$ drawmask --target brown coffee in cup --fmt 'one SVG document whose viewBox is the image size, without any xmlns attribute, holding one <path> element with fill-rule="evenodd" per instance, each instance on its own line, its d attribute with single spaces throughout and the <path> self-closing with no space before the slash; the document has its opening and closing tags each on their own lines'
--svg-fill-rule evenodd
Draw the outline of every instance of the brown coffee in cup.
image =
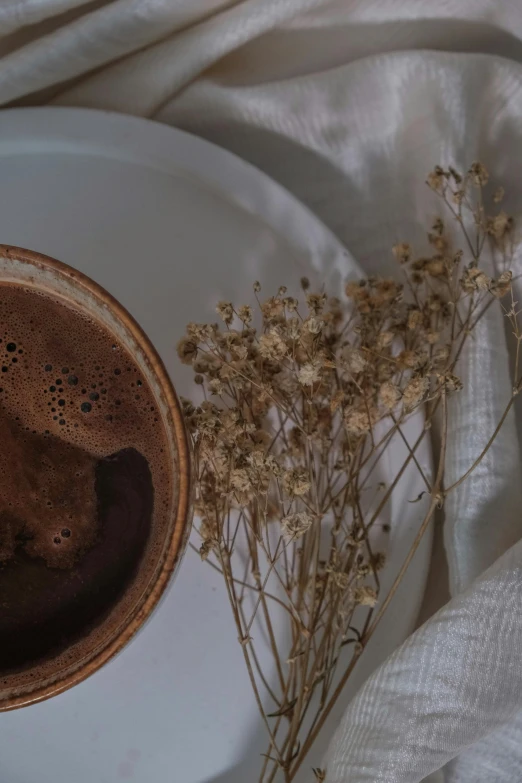
<svg viewBox="0 0 522 783">
<path fill-rule="evenodd" d="M 47 287 L 0 280 L 0 708 L 2 682 L 12 695 L 54 680 L 72 667 L 74 671 L 122 632 L 137 606 L 154 584 L 172 531 L 172 500 L 179 478 L 172 471 L 172 447 L 165 424 L 165 412 L 142 364 L 109 326 L 87 309 Z"/>
</svg>

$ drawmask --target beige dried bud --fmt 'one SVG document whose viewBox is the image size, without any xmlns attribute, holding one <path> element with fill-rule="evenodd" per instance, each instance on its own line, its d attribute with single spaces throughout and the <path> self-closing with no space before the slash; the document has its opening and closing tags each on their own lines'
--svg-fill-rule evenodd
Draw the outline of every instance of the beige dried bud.
<svg viewBox="0 0 522 783">
<path fill-rule="evenodd" d="M 392 382 L 389 381 L 382 384 L 379 390 L 379 397 L 382 403 L 387 410 L 391 410 L 397 403 L 400 398 L 400 391 L 398 386 Z"/>
<path fill-rule="evenodd" d="M 325 325 L 325 321 L 315 316 L 311 316 L 305 320 L 304 324 L 306 329 L 312 334 L 319 334 L 323 329 Z"/>
<path fill-rule="evenodd" d="M 218 378 L 212 378 L 208 383 L 208 388 L 210 393 L 214 395 L 221 395 L 224 393 L 225 389 L 223 382 Z"/>
<path fill-rule="evenodd" d="M 509 270 L 502 273 L 497 280 L 492 282 L 491 289 L 492 292 L 495 297 L 500 298 L 504 296 L 511 290 L 512 272 Z"/>
<path fill-rule="evenodd" d="M 351 373 L 358 374 L 364 371 L 368 363 L 364 355 L 360 350 L 346 346 L 343 350 L 342 357 L 345 362 L 348 369 Z"/>
<path fill-rule="evenodd" d="M 415 330 L 422 325 L 423 321 L 423 315 L 421 311 L 417 309 L 412 309 L 408 315 L 407 326 L 409 330 Z"/>
<path fill-rule="evenodd" d="M 489 174 L 485 166 L 480 162 L 474 162 L 471 166 L 469 170 L 472 180 L 477 186 L 485 186 L 489 179 Z"/>
<path fill-rule="evenodd" d="M 275 329 L 271 329 L 269 332 L 261 336 L 259 340 L 259 353 L 265 358 L 271 361 L 278 361 L 284 358 L 288 351 L 288 348 L 285 342 L 280 335 Z"/>
<path fill-rule="evenodd" d="M 452 196 L 452 200 L 456 205 L 460 205 L 463 203 L 465 196 L 465 190 L 461 189 L 458 189 L 458 190 L 454 192 Z"/>
<path fill-rule="evenodd" d="M 379 351 L 385 348 L 391 344 L 393 340 L 394 336 L 393 332 L 389 331 L 383 331 L 378 335 L 377 340 L 377 347 Z"/>
<path fill-rule="evenodd" d="M 501 240 L 510 232 L 514 225 L 513 218 L 504 212 L 500 212 L 499 214 L 488 219 L 487 228 L 488 233 L 497 240 Z"/>
<path fill-rule="evenodd" d="M 461 280 L 461 284 L 464 291 L 469 293 L 478 290 L 489 290 L 492 282 L 490 278 L 481 270 L 477 266 L 472 266 L 465 269 Z"/>
<path fill-rule="evenodd" d="M 462 381 L 455 374 L 450 373 L 436 375 L 441 383 L 443 383 L 447 392 L 454 392 L 462 390 L 463 386 Z"/>
<path fill-rule="evenodd" d="M 505 189 L 501 186 L 495 190 L 495 191 L 492 198 L 494 203 L 499 203 L 503 200 L 505 193 Z"/>
<path fill-rule="evenodd" d="M 198 349 L 197 343 L 192 339 L 185 337 L 180 340 L 177 345 L 177 352 L 178 356 L 182 362 L 187 365 L 191 365 L 194 360 L 197 357 Z"/>
<path fill-rule="evenodd" d="M 442 190 L 444 183 L 444 174 L 443 170 L 440 166 L 436 166 L 433 171 L 428 174 L 427 179 L 427 184 L 434 190 L 438 192 Z"/>
<path fill-rule="evenodd" d="M 375 417 L 364 408 L 362 409 L 350 409 L 345 411 L 344 417 L 344 421 L 347 432 L 354 435 L 360 436 L 370 431 L 373 421 L 371 420 Z"/>
<path fill-rule="evenodd" d="M 354 596 L 355 604 L 363 606 L 374 607 L 378 601 L 378 597 L 375 589 L 369 586 L 362 586 L 355 589 Z"/>
<path fill-rule="evenodd" d="M 286 335 L 288 339 L 295 341 L 300 339 L 301 335 L 301 322 L 298 317 L 293 317 L 286 320 Z"/>
<path fill-rule="evenodd" d="M 400 353 L 396 358 L 397 363 L 399 367 L 407 369 L 414 369 L 418 367 L 422 362 L 422 358 L 417 352 L 409 350 L 405 350 Z"/>
<path fill-rule="evenodd" d="M 264 466 L 274 477 L 278 478 L 283 475 L 283 469 L 279 463 L 274 455 L 270 454 L 265 456 Z"/>
<path fill-rule="evenodd" d="M 298 468 L 293 468 L 293 469 L 285 471 L 283 475 L 283 485 L 287 494 L 291 496 L 300 496 L 306 494 L 310 489 L 311 485 L 308 474 L 304 469 Z"/>
<path fill-rule="evenodd" d="M 403 286 L 398 284 L 392 279 L 380 279 L 375 282 L 375 294 L 372 298 L 372 302 L 378 306 L 386 302 L 392 301 L 400 296 L 402 291 Z"/>
<path fill-rule="evenodd" d="M 261 304 L 261 309 L 263 317 L 267 322 L 274 321 L 283 315 L 283 303 L 281 299 L 277 297 L 271 297 Z"/>
<path fill-rule="evenodd" d="M 359 578 L 362 578 L 367 577 L 371 570 L 369 563 L 361 563 L 357 566 L 356 573 Z"/>
<path fill-rule="evenodd" d="M 460 173 L 456 171 L 452 166 L 448 167 L 449 172 L 452 178 L 456 184 L 460 184 L 462 181 L 462 177 Z"/>
<path fill-rule="evenodd" d="M 297 310 L 298 306 L 298 300 L 292 297 L 285 297 L 283 300 L 283 304 L 286 309 L 290 312 L 294 312 Z"/>
<path fill-rule="evenodd" d="M 419 376 L 415 376 L 408 381 L 403 393 L 403 402 L 406 408 L 407 409 L 411 409 L 420 403 L 424 399 L 429 387 L 429 380 L 427 377 Z"/>
<path fill-rule="evenodd" d="M 187 326 L 186 331 L 188 336 L 192 339 L 197 342 L 202 340 L 206 335 L 207 326 L 200 324 L 191 322 Z"/>
<path fill-rule="evenodd" d="M 242 493 L 248 493 L 252 488 L 252 482 L 248 472 L 245 468 L 236 468 L 230 472 L 230 485 L 232 489 Z"/>
<path fill-rule="evenodd" d="M 260 281 L 255 281 L 253 285 L 253 289 L 255 293 L 259 293 L 261 290 L 261 284 L 258 282 Z"/>
<path fill-rule="evenodd" d="M 395 258 L 399 263 L 404 264 L 408 263 L 411 257 L 411 246 L 407 243 L 398 243 L 392 248 L 392 252 Z"/>
<path fill-rule="evenodd" d="M 249 350 L 247 345 L 243 343 L 244 344 L 235 344 L 230 347 L 230 351 L 234 358 L 240 361 L 240 362 L 246 360 L 248 355 Z"/>
<path fill-rule="evenodd" d="M 215 547 L 214 543 L 211 539 L 207 539 L 202 542 L 200 547 L 199 552 L 202 562 L 203 561 L 207 560 L 209 556 Z"/>
<path fill-rule="evenodd" d="M 427 305 L 429 309 L 433 312 L 440 312 L 443 307 L 443 302 L 440 296 L 436 294 L 432 294 L 427 300 Z"/>
<path fill-rule="evenodd" d="M 224 322 L 224 323 L 228 325 L 232 323 L 234 317 L 234 313 L 233 306 L 230 302 L 219 302 L 216 308 L 216 312 Z"/>
<path fill-rule="evenodd" d="M 440 258 L 436 257 L 428 260 L 425 266 L 426 273 L 433 277 L 441 277 L 447 275 L 447 267 L 444 258 Z"/>
<path fill-rule="evenodd" d="M 284 540 L 288 543 L 290 543 L 302 537 L 309 529 L 313 522 L 313 518 L 308 512 L 298 512 L 285 516 L 281 521 L 281 527 Z"/>
<path fill-rule="evenodd" d="M 244 305 L 239 307 L 238 312 L 238 316 L 241 321 L 245 324 L 250 324 L 252 320 L 253 316 L 252 308 L 248 305 Z"/>
<path fill-rule="evenodd" d="M 299 383 L 304 386 L 312 386 L 320 380 L 321 363 L 317 362 L 310 362 L 305 364 L 298 370 L 297 376 Z"/>
<path fill-rule="evenodd" d="M 445 253 L 448 247 L 448 241 L 446 237 L 431 233 L 428 233 L 428 239 L 431 245 L 435 248 L 437 252 L 441 255 Z"/>
<path fill-rule="evenodd" d="M 337 569 L 333 567 L 328 567 L 326 570 L 330 577 L 331 581 L 335 587 L 343 592 L 347 590 L 350 585 L 350 575 L 343 571 Z"/>
<path fill-rule="evenodd" d="M 434 221 L 434 222 L 432 226 L 432 231 L 439 236 L 442 236 L 444 232 L 444 225 L 443 220 L 439 217 L 437 217 Z"/>
<path fill-rule="evenodd" d="M 192 401 L 180 395 L 180 400 L 182 407 L 184 417 L 185 416 L 191 416 L 196 410 L 194 405 Z"/>
<path fill-rule="evenodd" d="M 347 297 L 357 302 L 368 297 L 368 293 L 365 286 L 366 281 L 361 281 L 357 282 L 353 281 L 349 281 L 345 286 L 345 292 Z"/>
<path fill-rule="evenodd" d="M 307 294 L 306 299 L 308 307 L 310 312 L 316 315 L 320 314 L 323 310 L 327 300 L 326 294 L 317 294 L 313 293 L 311 294 Z"/>
<path fill-rule="evenodd" d="M 340 407 L 343 401 L 344 397 L 344 393 L 342 390 L 338 390 L 331 399 L 330 404 L 330 411 L 333 413 Z"/>
<path fill-rule="evenodd" d="M 403 401 L 406 409 L 411 409 L 421 402 L 429 388 L 429 379 L 425 377 L 415 376 L 407 383 L 403 393 Z"/>
</svg>

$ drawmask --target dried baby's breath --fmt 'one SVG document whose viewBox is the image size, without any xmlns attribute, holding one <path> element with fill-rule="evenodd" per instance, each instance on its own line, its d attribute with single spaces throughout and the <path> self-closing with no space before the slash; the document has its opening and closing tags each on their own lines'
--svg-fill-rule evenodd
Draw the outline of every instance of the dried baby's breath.
<svg viewBox="0 0 522 783">
<path fill-rule="evenodd" d="M 306 494 L 309 491 L 311 484 L 309 477 L 304 469 L 298 468 L 293 468 L 293 469 L 285 471 L 283 478 L 283 485 L 289 496 L 298 496 Z"/>
<path fill-rule="evenodd" d="M 387 556 L 374 547 L 391 530 L 387 514 L 398 478 L 385 485 L 377 474 L 391 444 L 398 442 L 407 455 L 403 464 L 392 465 L 398 477 L 408 465 L 417 470 L 425 488 L 417 500 L 427 505 L 418 532 L 425 530 L 435 510 L 471 471 L 449 487 L 443 484 L 446 441 L 452 434 L 443 426 L 437 470 L 427 475 L 414 453 L 439 416 L 447 423 L 448 404 L 462 388 L 457 361 L 482 314 L 498 299 L 510 297 L 512 277 L 506 262 L 513 243 L 513 219 L 502 210 L 487 212 L 482 192 L 490 176 L 483 165 L 475 162 L 465 174 L 438 166 L 427 176 L 428 185 L 455 221 L 464 241 L 462 249 L 455 247 L 455 238 L 440 215 L 431 222 L 421 253 L 405 241 L 394 245 L 396 279 L 373 277 L 345 282 L 343 297 L 331 297 L 302 278 L 299 292 L 282 287 L 261 297 L 261 283 L 253 283 L 254 305 L 221 301 L 216 309 L 222 325 L 191 323 L 176 348 L 182 363 L 192 366 L 200 402 L 181 401 L 194 452 L 196 530 L 202 541 L 196 551 L 223 574 L 243 655 L 269 735 L 269 747 L 263 761 L 258 783 L 273 783 L 278 773 L 286 783 L 291 782 L 334 703 L 340 678 L 344 682 L 367 643 L 400 582 L 400 573 L 389 593 L 380 595 L 380 575 Z M 512 295 L 504 309 L 517 339 L 513 398 L 522 388 L 518 358 L 522 337 L 517 320 L 518 306 Z M 410 443 L 405 426 L 411 416 L 425 416 L 422 437 Z M 256 649 L 267 639 L 273 665 L 265 673 Z M 502 272 L 493 276 L 483 262 L 487 249 Z M 279 639 L 273 628 L 286 624 L 286 631 Z M 316 780 L 326 780 L 326 771 L 315 769 Z M 502 192 L 491 203 L 500 204 Z"/>
<path fill-rule="evenodd" d="M 398 385 L 390 381 L 387 381 L 381 385 L 379 392 L 379 396 L 382 403 L 386 409 L 391 410 L 397 403 L 400 398 L 401 393 Z"/>
<path fill-rule="evenodd" d="M 225 324 L 229 324 L 232 323 L 234 316 L 234 312 L 232 304 L 227 302 L 220 302 L 216 307 L 216 311 Z"/>
<path fill-rule="evenodd" d="M 406 409 L 411 409 L 420 404 L 424 398 L 429 388 L 429 377 L 415 376 L 409 380 L 404 389 L 402 397 Z"/>
<path fill-rule="evenodd" d="M 478 162 L 474 162 L 470 169 L 470 173 L 472 177 L 473 182 L 477 185 L 482 186 L 486 185 L 489 179 L 489 174 L 486 168 L 482 163 Z"/>
<path fill-rule="evenodd" d="M 302 386 L 312 386 L 320 380 L 321 372 L 321 363 L 317 362 L 307 362 L 300 367 L 297 373 L 297 379 Z"/>
<path fill-rule="evenodd" d="M 503 239 L 511 230 L 513 226 L 513 219 L 503 211 L 490 218 L 487 225 L 488 229 L 488 233 L 492 235 L 497 240 Z"/>
<path fill-rule="evenodd" d="M 356 589 L 354 596 L 355 603 L 364 606 L 374 607 L 377 603 L 378 597 L 375 589 L 369 586 L 363 586 Z"/>
<path fill-rule="evenodd" d="M 271 329 L 270 331 L 259 338 L 259 352 L 264 358 L 274 361 L 279 361 L 286 355 L 288 348 L 285 342 L 275 329 Z"/>
<path fill-rule="evenodd" d="M 410 245 L 406 243 L 399 243 L 392 248 L 393 253 L 396 259 L 402 264 L 406 264 L 410 259 L 412 250 Z"/>
<path fill-rule="evenodd" d="M 184 364 L 188 364 L 191 365 L 197 356 L 197 344 L 190 336 L 182 339 L 178 342 L 177 349 L 178 356 Z"/>
<path fill-rule="evenodd" d="M 427 177 L 427 183 L 433 190 L 437 191 L 441 191 L 445 183 L 444 178 L 444 171 L 440 166 L 436 166 L 433 171 L 430 172 Z"/>
<path fill-rule="evenodd" d="M 313 521 L 313 517 L 309 513 L 302 511 L 283 517 L 281 521 L 281 525 L 283 537 L 287 543 L 294 541 L 303 536 L 311 526 Z"/>
</svg>

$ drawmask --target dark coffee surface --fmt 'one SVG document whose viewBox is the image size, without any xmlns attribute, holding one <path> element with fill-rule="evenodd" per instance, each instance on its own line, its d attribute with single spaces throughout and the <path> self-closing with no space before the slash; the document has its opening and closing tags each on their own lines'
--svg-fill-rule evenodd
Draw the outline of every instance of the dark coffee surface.
<svg viewBox="0 0 522 783">
<path fill-rule="evenodd" d="M 170 483 L 164 464 L 165 435 L 153 394 L 132 358 L 107 330 L 62 301 L 21 286 L 0 284 L 0 675 L 37 674 L 66 653 L 67 663 L 84 655 L 125 618 L 132 597 L 145 587 L 166 520 Z"/>
</svg>

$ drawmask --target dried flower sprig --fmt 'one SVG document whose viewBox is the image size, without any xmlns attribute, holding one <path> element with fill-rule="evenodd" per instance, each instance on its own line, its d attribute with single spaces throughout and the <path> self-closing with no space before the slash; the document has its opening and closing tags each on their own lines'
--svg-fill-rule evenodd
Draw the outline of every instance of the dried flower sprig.
<svg viewBox="0 0 522 783">
<path fill-rule="evenodd" d="M 284 286 L 267 299 L 260 299 L 261 284 L 254 283 L 256 308 L 222 301 L 217 307 L 220 325 L 191 323 L 177 348 L 180 359 L 191 366 L 204 396 L 199 405 L 183 400 L 186 423 L 193 441 L 196 484 L 196 528 L 201 538 L 200 555 L 222 573 L 255 697 L 267 730 L 269 746 L 260 770 L 259 783 L 270 783 L 280 774 L 286 783 L 291 782 L 388 605 L 436 509 L 460 482 L 444 487 L 448 397 L 462 389 L 456 362 L 478 321 L 490 304 L 511 292 L 510 256 L 513 220 L 497 207 L 487 213 L 483 193 L 489 177 L 483 165 L 475 162 L 465 175 L 436 166 L 427 182 L 450 211 L 466 242 L 464 251 L 453 248 L 453 240 L 440 217 L 428 232 L 429 253 L 418 257 L 408 243 L 396 244 L 397 279 L 372 278 L 347 282 L 342 299 L 311 291 L 308 279 L 302 279 L 302 297 L 291 297 Z M 430 500 L 415 541 L 389 594 L 380 597 L 380 572 L 385 564 L 385 552 L 375 550 L 375 528 L 406 466 L 412 463 L 419 472 Z M 408 446 L 408 456 L 389 487 L 372 489 L 371 478 L 387 448 L 399 436 Z M 434 477 L 426 476 L 415 455 L 437 412 L 441 419 L 441 443 Z M 494 434 L 464 478 L 472 471 L 495 437 L 520 387 L 518 368 L 519 334 L 515 303 L 506 311 L 518 340 L 514 393 Z M 265 634 L 278 678 L 274 685 L 261 664 L 256 645 Z M 422 410 L 426 422 L 415 444 L 409 445 L 403 431 L 407 420 Z M 503 263 L 497 277 L 491 276 L 480 263 L 487 249 Z M 283 644 L 275 632 L 283 617 L 288 639 Z M 316 780 L 326 780 L 326 771 L 314 769 Z M 501 203 L 503 192 L 495 191 L 493 205 Z"/>
</svg>

